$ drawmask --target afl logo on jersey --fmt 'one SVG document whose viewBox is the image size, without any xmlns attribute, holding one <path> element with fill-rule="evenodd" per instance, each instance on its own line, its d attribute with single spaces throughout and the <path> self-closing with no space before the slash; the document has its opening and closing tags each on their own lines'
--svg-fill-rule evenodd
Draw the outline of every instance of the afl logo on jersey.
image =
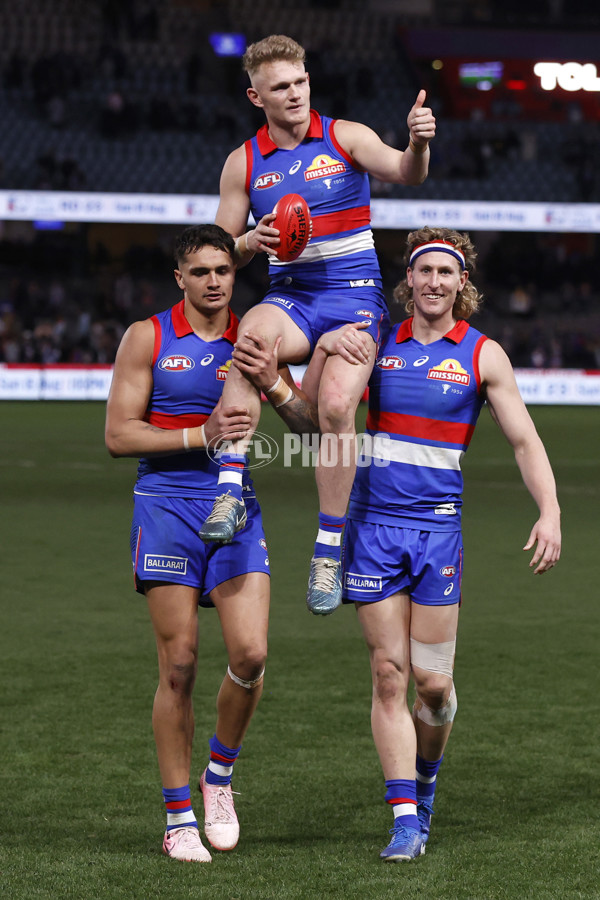
<svg viewBox="0 0 600 900">
<path fill-rule="evenodd" d="M 186 356 L 180 355 L 171 355 L 160 360 L 158 364 L 159 369 L 169 372 L 181 372 L 190 370 L 195 367 L 195 361 Z"/>
<path fill-rule="evenodd" d="M 272 187 L 280 183 L 284 180 L 284 175 L 280 172 L 275 171 L 260 175 L 254 180 L 253 189 L 258 190 L 264 190 Z"/>
<path fill-rule="evenodd" d="M 384 356 L 377 359 L 376 364 L 377 367 L 383 370 L 398 370 L 403 369 L 406 365 L 404 358 L 393 356 Z"/>
<path fill-rule="evenodd" d="M 453 577 L 456 573 L 456 567 L 452 565 L 447 565 L 442 567 L 439 571 L 440 575 L 449 578 Z"/>
</svg>

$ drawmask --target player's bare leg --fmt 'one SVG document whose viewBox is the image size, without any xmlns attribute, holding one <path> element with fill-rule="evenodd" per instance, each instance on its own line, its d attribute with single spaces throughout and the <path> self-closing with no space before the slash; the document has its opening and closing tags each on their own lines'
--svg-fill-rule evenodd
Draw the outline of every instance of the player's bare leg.
<svg viewBox="0 0 600 900">
<path fill-rule="evenodd" d="M 205 814 L 205 833 L 211 844 L 219 850 L 230 850 L 236 846 L 239 836 L 239 824 L 234 806 L 231 782 L 234 765 L 253 714 L 262 694 L 264 669 L 266 659 L 269 600 L 269 576 L 264 573 L 252 572 L 229 580 L 216 587 L 210 595 L 218 611 L 229 661 L 229 665 L 217 697 L 217 720 L 215 733 L 209 742 L 211 750 L 209 764 L 200 776 L 199 787 L 203 795 Z"/>
<path fill-rule="evenodd" d="M 406 698 L 410 674 L 410 600 L 407 594 L 399 593 L 383 600 L 373 603 L 357 604 L 358 617 L 369 652 L 373 687 L 371 718 L 373 737 L 385 778 L 414 778 L 416 743 L 415 731 Z"/>
<path fill-rule="evenodd" d="M 200 530 L 200 536 L 204 542 L 229 543 L 236 532 L 244 527 L 246 520 L 242 497 L 242 476 L 248 447 L 259 421 L 261 408 L 260 394 L 251 382 L 235 366 L 231 366 L 223 389 L 222 402 L 224 407 L 235 405 L 245 406 L 251 418 L 250 430 L 243 440 L 231 442 L 221 457 L 217 494 L 213 509 Z M 260 304 L 247 312 L 237 329 L 240 335 L 249 331 L 261 337 L 272 347 L 278 337 L 282 338 L 279 350 L 279 359 L 283 362 L 299 362 L 308 355 L 310 348 L 308 340 L 300 329 L 283 311 L 272 304 Z"/>
<path fill-rule="evenodd" d="M 457 631 L 459 609 L 458 604 L 443 606 L 427 606 L 412 604 L 411 638 L 419 643 L 412 645 L 413 660 L 412 669 L 417 694 L 413 710 L 413 718 L 417 739 L 417 788 L 418 814 L 424 839 L 428 840 L 438 771 L 441 765 L 445 748 L 453 726 L 453 721 L 456 710 L 456 696 L 452 679 L 453 661 L 453 649 Z M 427 662 L 428 650 L 434 648 L 431 664 Z M 415 665 L 415 657 L 423 665 Z"/>
<path fill-rule="evenodd" d="M 159 668 L 159 683 L 154 700 L 152 721 L 159 765 L 167 811 L 167 829 L 163 843 L 163 851 L 172 858 L 189 861 L 210 862 L 211 856 L 201 842 L 190 798 L 189 782 L 194 726 L 192 695 L 197 669 L 198 641 L 197 615 L 199 591 L 184 585 L 152 583 L 146 588 L 146 597 L 156 640 Z"/>
<path fill-rule="evenodd" d="M 356 469 L 356 438 L 355 417 L 358 404 L 364 393 L 375 360 L 376 346 L 372 339 L 369 343 L 369 361 L 355 366 L 338 355 L 330 356 L 325 363 L 319 387 L 318 408 L 320 429 L 322 434 L 316 471 L 316 480 L 319 496 L 319 529 L 312 561 L 307 596 L 307 606 L 313 614 L 328 615 L 341 604 L 341 536 L 346 514 L 348 501 Z"/>
<path fill-rule="evenodd" d="M 393 807 L 394 825 L 391 831 L 392 839 L 380 855 L 386 861 L 408 860 L 416 858 L 424 851 L 417 811 L 415 772 L 416 744 L 415 730 L 407 702 L 407 692 L 410 675 L 410 597 L 405 593 L 399 593 L 374 603 L 356 603 L 358 616 L 369 651 L 373 684 L 372 710 L 371 717 L 373 736 L 384 774 L 386 789 L 385 801 Z"/>
<path fill-rule="evenodd" d="M 176 787 L 186 783 L 189 779 L 194 728 L 192 694 L 196 676 L 198 651 L 198 631 L 197 618 L 198 590 L 184 585 L 154 583 L 146 591 L 146 596 L 157 645 L 159 672 L 159 682 L 153 705 L 153 726 L 161 778 L 165 787 Z"/>
</svg>

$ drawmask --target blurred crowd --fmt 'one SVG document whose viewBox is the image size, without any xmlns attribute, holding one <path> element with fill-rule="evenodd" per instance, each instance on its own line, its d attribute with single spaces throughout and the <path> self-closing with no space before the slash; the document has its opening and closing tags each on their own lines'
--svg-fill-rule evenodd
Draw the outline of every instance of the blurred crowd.
<svg viewBox="0 0 600 900">
<path fill-rule="evenodd" d="M 173 230 L 164 229 L 158 242 L 141 245 L 132 242 L 123 254 L 112 253 L 102 242 L 91 243 L 85 226 L 78 226 L 69 232 L 36 232 L 0 240 L 0 363 L 113 363 L 122 334 L 132 321 L 145 318 L 175 303 L 180 295 L 171 273 L 174 266 L 170 250 Z M 549 368 L 600 368 L 600 279 L 594 263 L 598 240 L 594 235 L 529 235 L 502 232 L 489 242 L 477 242 L 480 254 L 475 281 L 485 295 L 481 313 L 472 321 L 478 328 L 501 343 L 516 367 Z M 266 261 L 258 260 L 239 272 L 233 308 L 239 316 L 262 297 L 266 283 Z M 391 302 L 394 284 L 403 277 L 402 261 L 386 248 L 404 245 L 404 234 L 391 242 L 388 233 L 379 254 L 392 317 L 397 320 L 405 314 Z"/>
</svg>

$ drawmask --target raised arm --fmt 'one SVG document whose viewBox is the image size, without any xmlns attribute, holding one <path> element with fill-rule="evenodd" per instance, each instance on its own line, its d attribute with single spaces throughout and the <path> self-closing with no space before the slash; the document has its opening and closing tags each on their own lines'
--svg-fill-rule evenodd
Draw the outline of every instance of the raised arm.
<svg viewBox="0 0 600 900">
<path fill-rule="evenodd" d="M 420 185 L 427 176 L 429 165 L 429 142 L 435 135 L 435 118 L 430 108 L 425 107 L 426 92 L 421 90 L 407 118 L 409 133 L 409 144 L 405 151 L 400 151 L 385 144 L 373 130 L 359 123 L 340 120 L 335 123 L 335 137 L 353 160 L 377 179 L 385 182 L 409 185 Z"/>
<path fill-rule="evenodd" d="M 537 543 L 530 565 L 538 575 L 555 566 L 560 556 L 561 542 L 560 513 L 554 476 L 543 444 L 519 393 L 511 364 L 506 354 L 496 342 L 487 340 L 483 345 L 480 360 L 480 372 L 491 414 L 512 447 L 524 482 L 539 509 L 540 515 L 534 525 L 523 550 L 530 550 Z"/>
<path fill-rule="evenodd" d="M 238 268 L 245 266 L 257 252 L 275 252 L 272 243 L 276 246 L 279 242 L 279 231 L 269 227 L 275 217 L 272 213 L 265 215 L 253 230 L 246 231 L 250 205 L 249 197 L 246 191 L 246 155 L 244 146 L 240 146 L 229 155 L 223 168 L 220 181 L 220 199 L 214 223 L 223 228 L 236 238 L 235 263 Z"/>
<path fill-rule="evenodd" d="M 170 455 L 200 449 L 220 436 L 233 440 L 246 435 L 250 422 L 248 411 L 240 407 L 222 408 L 220 402 L 202 426 L 183 429 L 162 429 L 148 423 L 144 419 L 152 391 L 152 359 L 154 343 L 154 329 L 150 319 L 132 324 L 124 335 L 117 354 L 107 408 L 105 431 L 105 443 L 112 457 L 145 457 Z"/>
</svg>

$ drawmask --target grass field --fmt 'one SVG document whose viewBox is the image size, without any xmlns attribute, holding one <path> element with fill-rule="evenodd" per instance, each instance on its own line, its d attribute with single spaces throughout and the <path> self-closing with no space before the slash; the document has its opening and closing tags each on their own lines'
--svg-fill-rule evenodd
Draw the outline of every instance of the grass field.
<svg viewBox="0 0 600 900">
<path fill-rule="evenodd" d="M 273 569 L 272 625 L 265 692 L 235 772 L 243 839 L 232 854 L 217 854 L 211 866 L 182 865 L 160 855 L 164 815 L 149 718 L 156 679 L 155 647 L 143 600 L 132 592 L 128 543 L 135 460 L 111 461 L 103 446 L 102 404 L 0 404 L 2 443 L 0 474 L 2 728 L 0 890 L 5 898 L 224 898 L 334 898 L 454 900 L 600 898 L 599 595 L 600 416 L 597 409 L 536 408 L 532 410 L 556 471 L 563 514 L 564 550 L 560 565 L 544 577 L 533 577 L 522 552 L 536 509 L 521 484 L 512 456 L 485 412 L 466 461 L 465 573 L 456 672 L 459 714 L 438 783 L 436 814 L 426 856 L 412 864 L 384 865 L 377 859 L 391 822 L 369 726 L 370 682 L 367 659 L 351 607 L 323 620 L 309 615 L 303 601 L 316 520 L 316 497 L 311 470 L 265 467 L 256 473 Z M 201 614 L 201 655 L 196 697 L 196 769 L 204 765 L 214 722 L 214 699 L 226 664 L 215 612 Z M 261 430 L 280 437 L 279 421 L 266 409 Z"/>
</svg>

